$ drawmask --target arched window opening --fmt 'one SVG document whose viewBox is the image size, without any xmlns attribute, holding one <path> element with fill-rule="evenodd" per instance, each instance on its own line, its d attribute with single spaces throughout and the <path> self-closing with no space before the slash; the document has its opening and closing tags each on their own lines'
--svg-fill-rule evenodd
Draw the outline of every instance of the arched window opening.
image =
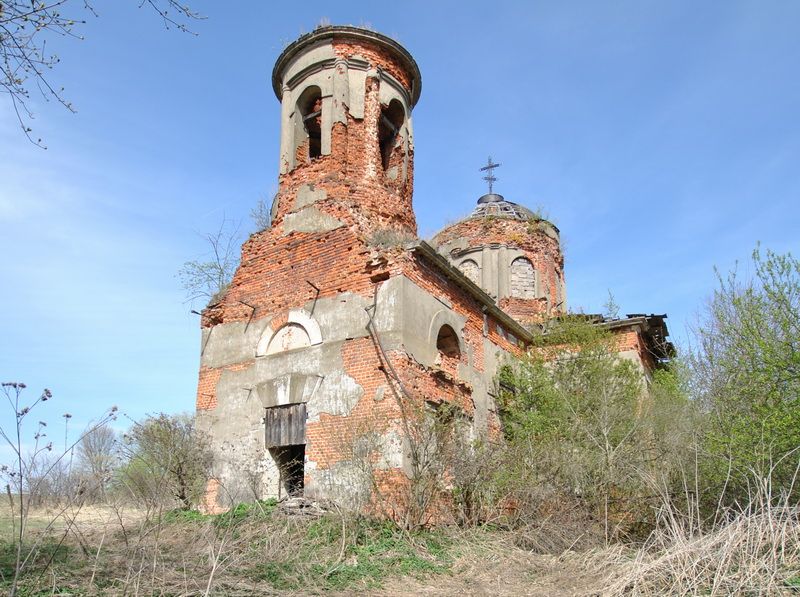
<svg viewBox="0 0 800 597">
<path fill-rule="evenodd" d="M 309 335 L 304 327 L 296 323 L 289 323 L 282 327 L 272 336 L 265 354 L 270 355 L 305 347 L 310 346 L 311 344 Z"/>
<path fill-rule="evenodd" d="M 460 350 L 458 336 L 451 326 L 447 325 L 443 325 L 438 332 L 437 341 L 437 348 L 440 352 L 449 357 L 460 357 Z"/>
<path fill-rule="evenodd" d="M 322 105 L 321 89 L 316 86 L 311 86 L 305 90 L 298 101 L 297 106 L 306 136 L 308 140 L 308 158 L 313 160 L 322 156 L 321 145 Z"/>
<path fill-rule="evenodd" d="M 387 107 L 382 107 L 379 125 L 379 143 L 383 169 L 388 170 L 392 152 L 395 146 L 396 139 L 405 120 L 405 112 L 400 102 L 396 99 L 391 101 Z"/>
<path fill-rule="evenodd" d="M 517 298 L 531 299 L 536 297 L 536 289 L 535 271 L 531 262 L 527 259 L 523 257 L 519 257 L 512 262 L 511 267 L 511 296 Z"/>
<path fill-rule="evenodd" d="M 478 265 L 476 261 L 469 259 L 462 261 L 459 267 L 460 271 L 471 281 L 476 284 L 480 286 L 480 270 Z"/>
</svg>

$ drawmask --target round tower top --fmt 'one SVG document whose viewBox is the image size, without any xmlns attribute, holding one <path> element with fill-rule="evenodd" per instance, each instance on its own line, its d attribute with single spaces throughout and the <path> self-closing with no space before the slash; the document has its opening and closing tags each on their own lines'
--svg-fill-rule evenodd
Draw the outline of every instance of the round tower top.
<svg viewBox="0 0 800 597">
<path fill-rule="evenodd" d="M 359 43 L 364 42 L 376 44 L 391 52 L 408 73 L 411 81 L 411 108 L 417 103 L 421 92 L 421 75 L 418 65 L 410 53 L 396 41 L 380 33 L 359 27 L 334 25 L 316 28 L 313 32 L 303 35 L 286 47 L 277 59 L 272 72 L 272 83 L 274 91 L 278 99 L 282 99 L 282 78 L 283 72 L 293 59 L 304 51 L 321 41 L 327 40 Z"/>
<path fill-rule="evenodd" d="M 496 217 L 505 217 L 523 221 L 536 220 L 542 219 L 535 213 L 523 206 L 505 199 L 502 195 L 494 193 L 482 195 L 478 200 L 476 207 L 467 219 L 485 217 L 489 216 Z"/>
</svg>

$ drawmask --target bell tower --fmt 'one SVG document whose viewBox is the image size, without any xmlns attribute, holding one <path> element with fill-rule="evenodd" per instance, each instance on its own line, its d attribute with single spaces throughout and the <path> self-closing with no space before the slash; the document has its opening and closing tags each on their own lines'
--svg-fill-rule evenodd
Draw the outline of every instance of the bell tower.
<svg viewBox="0 0 800 597">
<path fill-rule="evenodd" d="M 273 227 L 285 227 L 287 217 L 311 206 L 327 217 L 334 218 L 364 236 L 384 228 L 416 236 L 416 224 L 412 207 L 414 146 L 411 112 L 420 95 L 421 77 L 417 64 L 407 50 L 390 38 L 372 31 L 348 26 L 320 27 L 290 44 L 277 59 L 272 76 L 273 89 L 281 103 L 281 130 L 279 191 L 273 206 Z"/>
</svg>

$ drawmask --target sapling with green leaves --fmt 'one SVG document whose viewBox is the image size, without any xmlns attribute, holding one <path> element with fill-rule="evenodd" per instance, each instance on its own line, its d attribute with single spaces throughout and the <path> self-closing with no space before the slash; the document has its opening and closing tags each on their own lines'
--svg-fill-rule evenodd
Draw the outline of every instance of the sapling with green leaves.
<svg viewBox="0 0 800 597">
<path fill-rule="evenodd" d="M 752 276 L 743 276 L 737 270 L 725 275 L 717 273 L 718 286 L 703 313 L 694 334 L 695 344 L 689 359 L 694 393 L 707 415 L 708 429 L 704 439 L 704 457 L 701 462 L 712 507 L 718 502 L 747 502 L 755 479 L 769 480 L 775 498 L 786 492 L 796 492 L 796 473 L 800 459 L 800 290 L 800 261 L 789 253 L 781 254 L 756 248 L 752 256 Z"/>
</svg>

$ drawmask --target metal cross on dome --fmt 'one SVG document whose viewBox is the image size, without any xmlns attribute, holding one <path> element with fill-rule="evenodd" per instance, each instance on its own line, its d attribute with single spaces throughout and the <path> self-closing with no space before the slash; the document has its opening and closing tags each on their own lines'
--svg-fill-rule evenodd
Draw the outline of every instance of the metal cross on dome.
<svg viewBox="0 0 800 597">
<path fill-rule="evenodd" d="M 494 168 L 500 167 L 501 164 L 492 162 L 492 158 L 493 157 L 489 156 L 487 165 L 481 168 L 480 167 L 480 171 L 488 171 L 488 175 L 482 178 L 487 181 L 489 186 L 489 194 L 493 194 L 493 183 L 498 180 L 493 174 Z"/>
</svg>

